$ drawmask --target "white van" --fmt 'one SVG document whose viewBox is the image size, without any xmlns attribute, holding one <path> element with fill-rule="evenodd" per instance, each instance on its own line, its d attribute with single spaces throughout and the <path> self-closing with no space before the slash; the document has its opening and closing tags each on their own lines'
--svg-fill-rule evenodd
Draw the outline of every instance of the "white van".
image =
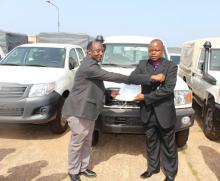
<svg viewBox="0 0 220 181">
<path fill-rule="evenodd" d="M 192 90 L 193 94 L 193 99 L 201 106 L 204 125 L 204 132 L 207 137 L 212 140 L 219 138 L 220 134 L 220 37 L 216 38 L 208 38 L 190 41 L 184 43 L 182 47 L 180 63 L 179 68 L 179 74 L 186 82 Z"/>
<path fill-rule="evenodd" d="M 15 48 L 1 61 L 0 68 L 0 122 L 13 123 L 32 123 L 36 124 L 49 123 L 52 132 L 57 133 L 61 133 L 65 131 L 67 127 L 67 122 L 63 118 L 62 120 L 61 111 L 65 98 L 67 97 L 73 86 L 75 72 L 80 62 L 86 54 L 80 46 L 75 45 L 61 44 L 42 43 L 40 44 L 25 44 Z"/>
<path fill-rule="evenodd" d="M 136 134 L 144 133 L 143 128 L 143 124 L 140 118 L 140 108 L 139 104 L 133 101 L 121 101 L 114 99 L 111 95 L 120 90 L 120 89 L 123 84 L 121 84 L 110 82 L 105 82 L 106 92 L 106 102 L 103 110 L 96 124 L 96 128 L 93 139 L 93 145 L 98 141 L 98 132 L 111 133 L 138 133 Z M 105 51 L 102 63 L 102 68 L 112 72 L 121 73 L 129 76 L 141 59 L 148 59 L 148 46 L 150 42 L 154 39 L 153 37 L 133 36 L 113 36 L 111 37 L 107 37 L 104 42 L 105 46 Z M 192 101 L 190 98 L 192 94 L 187 85 L 182 79 L 178 77 L 175 89 L 175 104 L 177 116 L 176 132 L 176 136 L 177 144 L 180 147 L 185 145 L 188 139 L 189 129 L 193 124 L 194 118 L 193 120 L 194 111 L 192 108 Z M 165 47 L 165 52 L 164 56 L 165 58 L 169 57 L 166 46 Z"/>
</svg>

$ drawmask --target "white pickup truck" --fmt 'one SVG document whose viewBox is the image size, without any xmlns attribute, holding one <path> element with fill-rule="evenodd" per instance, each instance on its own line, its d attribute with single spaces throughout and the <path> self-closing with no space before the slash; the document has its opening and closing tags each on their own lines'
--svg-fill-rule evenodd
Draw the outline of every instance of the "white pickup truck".
<svg viewBox="0 0 220 181">
<path fill-rule="evenodd" d="M 182 47 L 181 56 L 179 67 L 179 74 L 186 82 L 192 90 L 193 94 L 193 100 L 195 100 L 202 109 L 203 125 L 203 131 L 208 139 L 215 140 L 220 138 L 220 37 L 213 37 L 211 38 L 207 38 L 189 41 L 184 43 Z"/>
<path fill-rule="evenodd" d="M 99 132 L 108 133 L 136 133 L 138 134 L 143 133 L 143 124 L 140 118 L 140 108 L 138 104 L 133 101 L 119 101 L 113 98 L 110 94 L 114 94 L 120 90 L 122 84 L 115 83 L 109 82 L 105 82 L 106 92 L 106 102 L 103 110 L 96 123 L 96 127 L 95 131 L 93 135 L 93 145 L 97 144 Z M 150 37 L 130 36 L 114 36 L 110 37 L 107 37 L 104 43 L 105 45 L 105 51 L 102 63 L 102 68 L 112 72 L 120 73 L 128 75 L 132 72 L 140 60 L 148 58 L 148 46 L 150 41 L 155 38 Z M 193 117 L 194 111 L 192 108 L 192 93 L 189 89 L 187 85 L 182 79 L 178 77 L 175 89 L 175 104 L 177 116 L 176 131 L 176 135 L 177 145 L 180 147 L 185 145 L 188 139 L 189 131 L 190 126 L 192 126 L 194 121 Z M 169 57 L 165 46 L 165 52 L 164 57 Z"/>
<path fill-rule="evenodd" d="M 1 61 L 0 68 L 0 122 L 13 123 L 32 123 L 36 124 L 49 123 L 52 133 L 63 133 L 67 127 L 67 123 L 65 119 L 62 120 L 61 111 L 65 98 L 67 97 L 73 86 L 75 72 L 80 62 L 85 56 L 84 50 L 78 45 L 60 44 L 43 43 L 39 44 L 25 44 L 15 48 Z"/>
</svg>

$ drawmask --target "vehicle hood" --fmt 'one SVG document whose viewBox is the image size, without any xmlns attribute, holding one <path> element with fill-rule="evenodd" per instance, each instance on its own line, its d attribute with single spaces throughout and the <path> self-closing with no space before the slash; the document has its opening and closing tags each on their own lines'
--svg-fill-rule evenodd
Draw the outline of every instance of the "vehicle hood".
<svg viewBox="0 0 220 181">
<path fill-rule="evenodd" d="M 62 68 L 56 68 L 40 67 L 36 67 L 18 66 L 0 66 L 0 82 L 3 83 L 9 83 L 28 84 L 32 84 L 47 83 L 54 82 L 60 78 L 62 76 L 63 76 L 65 70 Z"/>
<path fill-rule="evenodd" d="M 114 67 L 101 67 L 104 69 L 111 72 L 120 73 L 126 75 L 130 75 L 131 73 L 134 69 L 135 68 L 130 68 Z M 187 90 L 189 89 L 186 83 L 178 76 L 177 75 L 177 80 L 175 88 L 175 90 Z M 123 86 L 124 85 L 120 83 L 108 82 L 104 82 L 106 88 L 119 88 Z"/>
<path fill-rule="evenodd" d="M 104 65 L 102 68 L 107 71 L 111 72 L 118 73 L 125 75 L 130 75 L 130 73 L 135 69 L 133 68 L 129 68 L 125 67 L 127 68 L 119 67 L 106 67 L 108 66 L 104 67 Z M 106 88 L 119 88 L 123 86 L 123 84 L 122 83 L 118 83 L 105 81 L 104 83 Z"/>
</svg>

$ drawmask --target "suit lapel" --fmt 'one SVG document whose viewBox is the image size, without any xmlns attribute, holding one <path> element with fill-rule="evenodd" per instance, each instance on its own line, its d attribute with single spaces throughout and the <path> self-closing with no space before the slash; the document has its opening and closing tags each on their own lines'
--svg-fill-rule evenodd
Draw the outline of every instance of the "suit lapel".
<svg viewBox="0 0 220 181">
<path fill-rule="evenodd" d="M 151 75 L 155 73 L 154 72 L 152 66 L 149 62 L 149 60 L 146 60 L 146 63 L 144 67 L 143 67 L 145 71 L 143 72 L 146 73 L 147 73 Z"/>
<path fill-rule="evenodd" d="M 156 74 L 162 73 L 166 74 L 166 68 L 167 70 L 166 62 L 167 60 L 163 58 L 162 57 L 161 62 L 157 70 L 155 72 L 153 69 L 152 64 L 148 61 L 150 60 L 146 60 L 144 65 L 142 66 L 144 67 L 141 67 L 143 71 L 143 73 L 146 73 L 151 75 Z"/>
<path fill-rule="evenodd" d="M 163 73 L 166 74 L 166 60 L 162 58 L 161 61 L 161 62 L 158 68 L 155 72 L 155 74 Z"/>
</svg>

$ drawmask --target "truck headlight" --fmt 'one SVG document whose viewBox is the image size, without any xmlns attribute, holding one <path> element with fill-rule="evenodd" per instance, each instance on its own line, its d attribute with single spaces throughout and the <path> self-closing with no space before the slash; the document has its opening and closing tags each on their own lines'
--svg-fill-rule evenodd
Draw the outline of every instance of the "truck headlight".
<svg viewBox="0 0 220 181">
<path fill-rule="evenodd" d="M 187 104 L 191 104 L 192 102 L 192 92 L 189 90 L 177 90 L 174 92 L 175 96 L 174 100 L 175 106 L 178 106 Z"/>
<path fill-rule="evenodd" d="M 34 97 L 43 96 L 48 94 L 52 92 L 55 88 L 55 83 L 49 83 L 47 84 L 37 84 L 32 86 L 29 93 L 29 97 Z"/>
</svg>

